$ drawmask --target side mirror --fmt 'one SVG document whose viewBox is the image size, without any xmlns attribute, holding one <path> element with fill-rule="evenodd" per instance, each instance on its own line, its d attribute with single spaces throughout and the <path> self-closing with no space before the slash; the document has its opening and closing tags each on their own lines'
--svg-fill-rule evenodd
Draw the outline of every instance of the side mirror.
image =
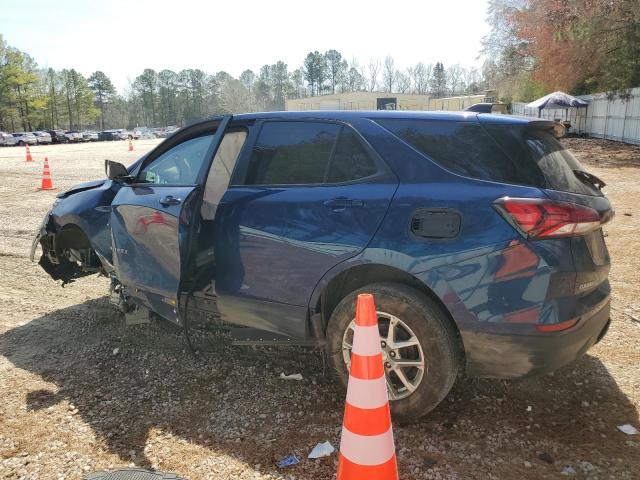
<svg viewBox="0 0 640 480">
<path fill-rule="evenodd" d="M 105 160 L 105 171 L 108 178 L 115 181 L 125 181 L 131 178 L 125 166 L 121 163 L 109 160 Z"/>
</svg>

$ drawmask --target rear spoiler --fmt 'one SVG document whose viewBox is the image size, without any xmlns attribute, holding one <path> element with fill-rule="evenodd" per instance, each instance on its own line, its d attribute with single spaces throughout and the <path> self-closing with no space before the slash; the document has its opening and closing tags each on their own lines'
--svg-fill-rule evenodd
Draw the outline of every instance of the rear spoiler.
<svg viewBox="0 0 640 480">
<path fill-rule="evenodd" d="M 535 128 L 543 129 L 548 130 L 557 138 L 561 138 L 565 136 L 566 132 L 566 127 L 561 123 L 548 120 L 537 120 L 529 122 L 529 125 Z"/>
</svg>

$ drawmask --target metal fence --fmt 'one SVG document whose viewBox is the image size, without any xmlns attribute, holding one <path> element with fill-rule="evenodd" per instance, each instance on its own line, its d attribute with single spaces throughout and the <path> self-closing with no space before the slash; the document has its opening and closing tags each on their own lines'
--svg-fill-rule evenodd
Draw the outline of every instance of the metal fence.
<svg viewBox="0 0 640 480">
<path fill-rule="evenodd" d="M 611 94 L 607 92 L 590 95 L 584 95 L 577 97 L 589 102 L 588 108 L 584 109 L 571 108 L 567 110 L 563 109 L 542 109 L 541 118 L 563 121 L 568 120 L 571 124 L 570 132 L 629 143 L 640 144 L 640 88 L 635 88 L 629 91 L 629 95 L 622 98 L 616 94 Z M 527 108 L 525 103 L 513 102 L 512 107 L 512 114 L 538 117 L 538 109 Z"/>
</svg>

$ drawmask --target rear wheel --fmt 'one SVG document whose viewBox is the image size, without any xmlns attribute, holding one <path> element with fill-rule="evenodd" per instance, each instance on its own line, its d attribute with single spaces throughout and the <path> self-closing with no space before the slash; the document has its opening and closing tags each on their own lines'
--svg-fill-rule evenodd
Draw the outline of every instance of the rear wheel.
<svg viewBox="0 0 640 480">
<path fill-rule="evenodd" d="M 368 286 L 349 294 L 338 304 L 330 318 L 327 335 L 327 350 L 334 368 L 343 382 L 347 382 L 354 328 L 356 299 L 359 293 L 373 293 L 376 306 L 386 380 L 391 408 L 394 418 L 404 421 L 414 421 L 434 409 L 446 396 L 454 384 L 459 367 L 459 362 L 456 335 L 449 318 L 433 300 L 415 289 L 399 284 L 381 283 Z"/>
</svg>

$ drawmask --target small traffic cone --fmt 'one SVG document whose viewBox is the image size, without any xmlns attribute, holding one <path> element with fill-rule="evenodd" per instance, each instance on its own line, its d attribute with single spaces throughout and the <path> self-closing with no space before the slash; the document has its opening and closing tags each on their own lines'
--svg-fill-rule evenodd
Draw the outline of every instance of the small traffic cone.
<svg viewBox="0 0 640 480">
<path fill-rule="evenodd" d="M 131 139 L 129 139 L 129 142 L 128 151 L 133 151 L 133 147 Z"/>
<path fill-rule="evenodd" d="M 30 162 L 34 160 L 33 159 L 30 151 L 29 146 L 30 145 L 26 144 L 26 162 Z"/>
<path fill-rule="evenodd" d="M 51 177 L 49 165 L 47 156 L 44 160 L 44 167 L 42 177 L 42 182 L 41 187 L 37 190 L 54 190 L 54 189 Z"/>
<path fill-rule="evenodd" d="M 337 480 L 398 480 L 398 474 L 390 412 L 376 311 L 373 296 L 369 294 L 359 294 L 357 301 L 356 316 L 349 377 L 341 438 Z"/>
</svg>

